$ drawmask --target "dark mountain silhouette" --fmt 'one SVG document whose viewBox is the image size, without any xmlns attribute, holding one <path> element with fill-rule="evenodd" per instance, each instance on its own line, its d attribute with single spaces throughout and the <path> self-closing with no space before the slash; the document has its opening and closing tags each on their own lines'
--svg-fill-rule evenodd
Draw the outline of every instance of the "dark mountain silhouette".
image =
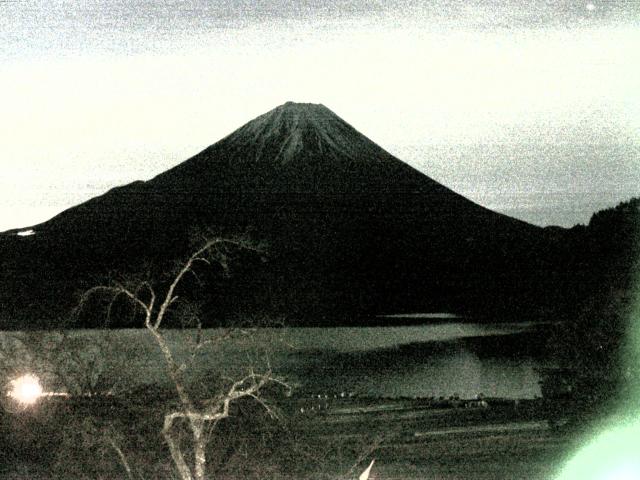
<svg viewBox="0 0 640 480">
<path fill-rule="evenodd" d="M 417 311 L 448 311 L 485 317 L 539 318 L 560 312 L 566 307 L 565 297 L 571 289 L 562 261 L 565 230 L 543 229 L 486 209 L 462 197 L 392 156 L 322 105 L 287 103 L 257 118 L 195 156 L 147 182 L 137 182 L 111 190 L 32 228 L 34 235 L 18 237 L 16 229 L 0 235 L 3 288 L 0 294 L 4 327 L 48 326 L 66 317 L 76 301 L 72 293 L 102 281 L 109 272 L 131 272 L 150 264 L 156 274 L 167 268 L 168 262 L 186 255 L 193 232 L 207 230 L 224 236 L 247 232 L 268 244 L 268 261 L 264 263 L 250 256 L 237 263 L 230 279 L 216 282 L 204 305 L 211 321 L 238 314 L 268 313 L 285 315 L 290 324 L 343 324 L 363 322 L 369 315 Z"/>
</svg>

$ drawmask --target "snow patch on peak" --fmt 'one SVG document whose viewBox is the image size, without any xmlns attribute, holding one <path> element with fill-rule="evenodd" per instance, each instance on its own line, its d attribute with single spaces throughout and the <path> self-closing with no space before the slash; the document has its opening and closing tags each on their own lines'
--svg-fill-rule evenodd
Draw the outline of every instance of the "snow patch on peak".
<svg viewBox="0 0 640 480">
<path fill-rule="evenodd" d="M 333 158 L 341 157 L 350 159 L 363 149 L 371 151 L 372 145 L 343 120 L 322 104 L 298 103 L 289 101 L 256 118 L 226 138 L 225 141 L 233 145 L 238 149 L 246 149 L 253 152 L 256 162 L 266 157 L 277 164 L 287 164 L 304 151 L 306 157 L 311 156 Z"/>
<path fill-rule="evenodd" d="M 290 109 L 307 110 L 320 109 L 324 109 L 328 110 L 323 104 L 319 103 L 301 102 L 288 101 L 273 110 L 280 109 Z"/>
</svg>

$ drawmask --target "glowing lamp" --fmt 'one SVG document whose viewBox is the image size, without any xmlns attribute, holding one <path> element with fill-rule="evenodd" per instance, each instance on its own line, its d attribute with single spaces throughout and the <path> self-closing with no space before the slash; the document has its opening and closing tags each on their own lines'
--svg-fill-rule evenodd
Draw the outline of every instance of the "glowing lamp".
<svg viewBox="0 0 640 480">
<path fill-rule="evenodd" d="M 11 381 L 11 389 L 8 393 L 9 396 L 24 406 L 29 406 L 35 404 L 42 395 L 43 394 L 43 390 L 38 378 L 32 374 L 27 374 Z"/>
</svg>

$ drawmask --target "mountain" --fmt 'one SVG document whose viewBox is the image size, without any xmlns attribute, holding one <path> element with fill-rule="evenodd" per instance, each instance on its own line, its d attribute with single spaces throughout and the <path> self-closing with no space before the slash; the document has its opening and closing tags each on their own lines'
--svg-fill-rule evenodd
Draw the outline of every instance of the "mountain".
<svg viewBox="0 0 640 480">
<path fill-rule="evenodd" d="M 560 234 L 484 209 L 395 158 L 322 105 L 287 103 L 258 117 L 186 161 L 148 181 L 121 186 L 66 211 L 46 222 L 32 227 L 33 235 L 20 236 L 17 229 L 0 234 L 2 273 L 0 299 L 4 326 L 49 326 L 66 317 L 77 300 L 73 293 L 105 280 L 109 273 L 117 275 L 146 268 L 157 277 L 174 261 L 188 253 L 193 232 L 206 230 L 223 236 L 245 233 L 268 244 L 268 262 L 248 257 L 237 262 L 229 280 L 215 280 L 214 294 L 207 290 L 204 308 L 212 323 L 233 315 L 282 315 L 292 324 L 359 324 L 377 314 L 423 311 L 444 311 L 496 318 L 540 318 L 559 308 L 566 272 L 554 261 Z"/>
</svg>

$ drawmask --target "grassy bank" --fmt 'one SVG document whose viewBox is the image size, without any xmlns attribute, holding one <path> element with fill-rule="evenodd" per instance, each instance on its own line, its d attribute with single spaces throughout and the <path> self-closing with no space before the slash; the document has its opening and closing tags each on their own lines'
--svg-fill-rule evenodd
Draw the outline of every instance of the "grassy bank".
<svg viewBox="0 0 640 480">
<path fill-rule="evenodd" d="M 295 398 L 275 400 L 281 417 L 276 420 L 268 418 L 259 406 L 249 401 L 238 404 L 231 417 L 212 432 L 208 455 L 210 459 L 210 478 L 336 479 L 357 477 L 371 459 L 376 458 L 372 479 L 428 478 L 439 479 L 550 479 L 572 446 L 573 436 L 547 428 L 545 409 L 541 402 L 490 402 L 487 408 L 446 408 L 424 400 L 322 399 Z M 41 402 L 34 410 L 2 415 L 2 478 L 125 478 L 125 471 L 115 449 L 115 445 L 123 452 L 139 479 L 175 479 L 160 432 L 163 412 L 170 401 L 158 392 L 147 392 L 145 396 L 93 399 L 51 399 Z"/>
</svg>

